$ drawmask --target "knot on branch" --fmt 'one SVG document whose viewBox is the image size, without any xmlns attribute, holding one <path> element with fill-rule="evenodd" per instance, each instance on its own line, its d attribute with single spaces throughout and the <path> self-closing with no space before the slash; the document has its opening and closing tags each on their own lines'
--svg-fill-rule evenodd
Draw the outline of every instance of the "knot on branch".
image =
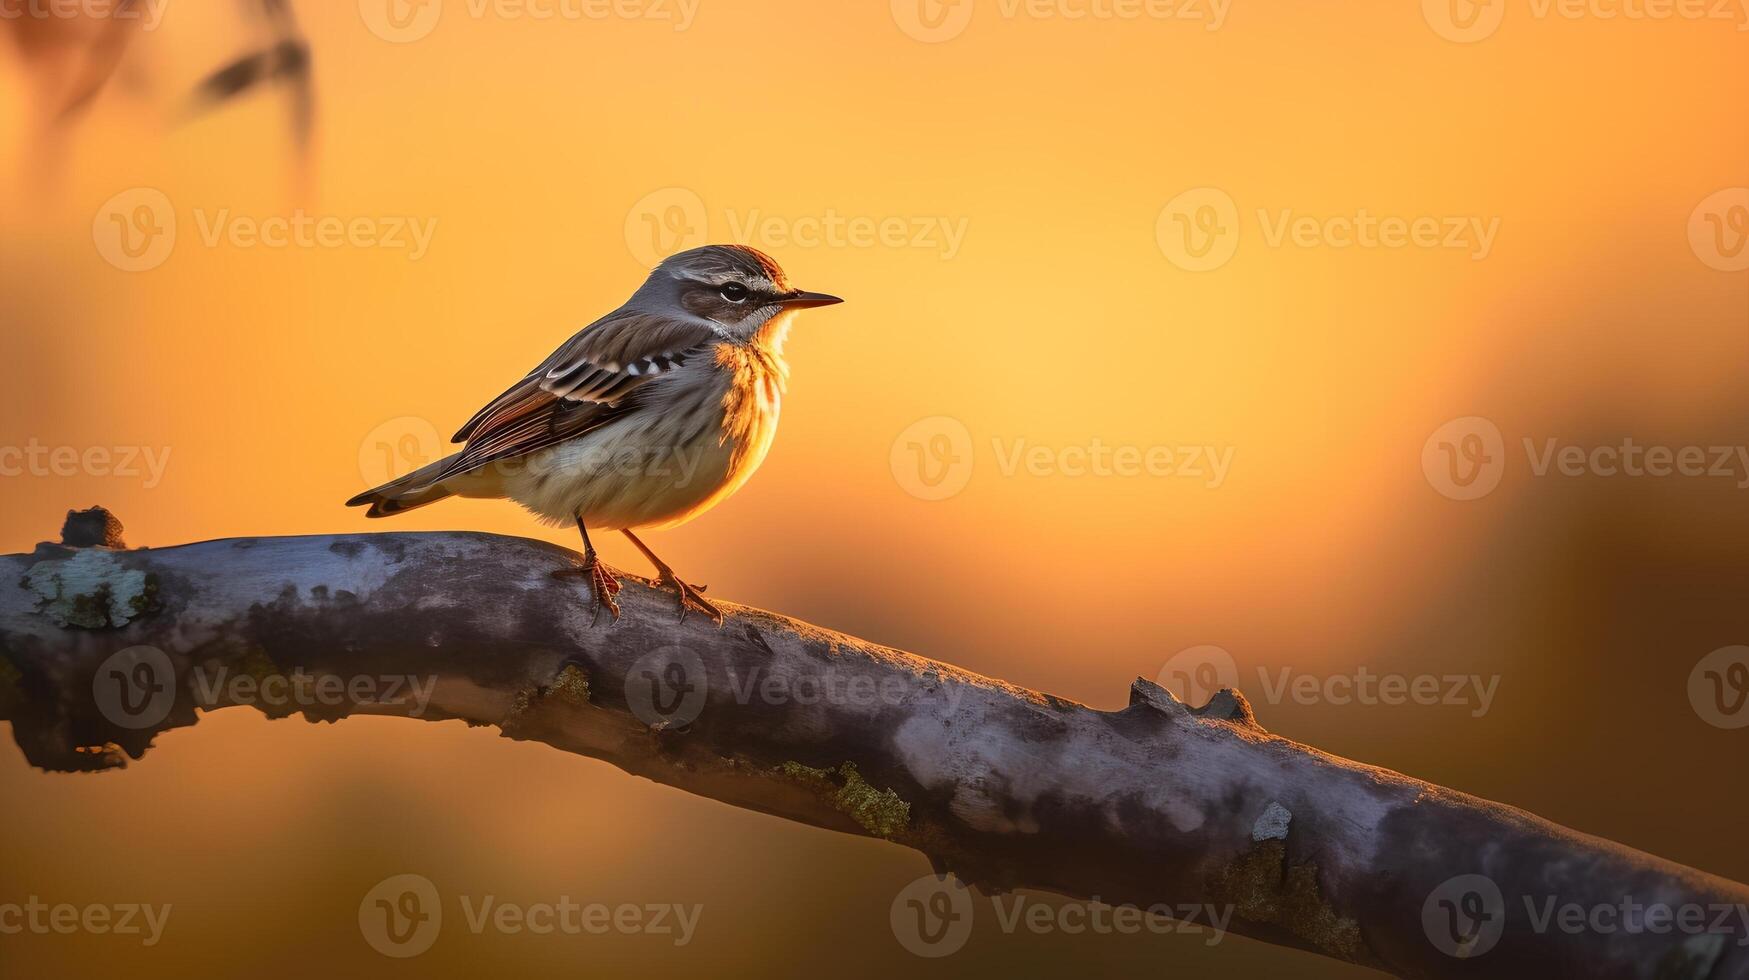
<svg viewBox="0 0 1749 980">
<path fill-rule="evenodd" d="M 69 510 L 61 532 L 61 545 L 77 548 L 102 547 L 116 549 L 126 549 L 122 524 L 111 512 L 100 506 L 81 511 Z"/>
<path fill-rule="evenodd" d="M 1139 705 L 1152 709 L 1168 719 L 1194 718 L 1227 722 L 1258 733 L 1264 733 L 1265 729 L 1258 723 L 1249 701 L 1237 690 L 1223 687 L 1213 695 L 1207 704 L 1200 708 L 1191 708 L 1169 690 L 1150 680 L 1139 677 L 1131 685 L 1129 705 L 1132 709 Z"/>
<path fill-rule="evenodd" d="M 1201 717 L 1224 721 L 1261 733 L 1266 731 L 1257 721 L 1253 708 L 1247 698 L 1238 690 L 1231 688 L 1222 688 L 1215 693 L 1204 707 L 1193 712 Z"/>
<path fill-rule="evenodd" d="M 591 705 L 590 675 L 577 663 L 567 663 L 550 685 L 538 685 L 518 692 L 508 712 L 498 725 L 502 733 L 510 737 L 517 737 L 518 726 L 524 721 L 527 714 L 543 703 L 553 702 L 574 708 Z"/>
</svg>

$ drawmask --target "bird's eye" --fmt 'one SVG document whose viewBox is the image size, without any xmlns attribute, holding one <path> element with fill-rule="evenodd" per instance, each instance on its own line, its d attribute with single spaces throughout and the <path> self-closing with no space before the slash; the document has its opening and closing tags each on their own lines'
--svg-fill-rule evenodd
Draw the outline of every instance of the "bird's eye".
<svg viewBox="0 0 1749 980">
<path fill-rule="evenodd" d="M 733 303 L 742 303 L 748 298 L 750 291 L 745 285 L 731 282 L 723 286 L 720 291 L 720 295 L 726 300 Z"/>
</svg>

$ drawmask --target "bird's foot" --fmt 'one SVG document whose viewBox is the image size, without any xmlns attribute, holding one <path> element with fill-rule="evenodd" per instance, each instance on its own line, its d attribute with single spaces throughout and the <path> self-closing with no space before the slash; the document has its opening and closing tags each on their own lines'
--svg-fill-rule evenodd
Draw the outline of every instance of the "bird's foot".
<svg viewBox="0 0 1749 980">
<path fill-rule="evenodd" d="M 607 566 L 591 551 L 585 555 L 584 564 L 580 567 L 565 568 L 553 571 L 553 577 L 562 580 L 586 578 L 590 581 L 593 598 L 592 626 L 598 621 L 603 605 L 609 610 L 616 622 L 620 615 L 621 609 L 615 597 L 623 590 L 623 585 Z"/>
<path fill-rule="evenodd" d="M 659 587 L 672 588 L 678 593 L 679 599 L 680 618 L 683 623 L 690 608 L 696 608 L 714 621 L 720 627 L 724 621 L 723 613 L 703 595 L 708 586 L 693 586 L 681 580 L 669 570 L 660 573 L 658 583 Z"/>
</svg>

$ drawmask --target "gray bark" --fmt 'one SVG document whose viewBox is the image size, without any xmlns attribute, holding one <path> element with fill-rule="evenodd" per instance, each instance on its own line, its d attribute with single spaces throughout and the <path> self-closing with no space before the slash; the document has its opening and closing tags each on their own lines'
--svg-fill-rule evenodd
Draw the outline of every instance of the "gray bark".
<svg viewBox="0 0 1749 980">
<path fill-rule="evenodd" d="M 1411 977 L 1518 976 L 1749 978 L 1748 888 L 1461 793 L 1329 755 L 1264 731 L 1241 694 L 1227 689 L 1195 708 L 1145 679 L 1134 682 L 1126 709 L 1105 712 L 761 611 L 727 604 L 722 628 L 696 614 L 680 621 L 675 597 L 628 578 L 622 619 L 593 621 L 585 584 L 551 577 L 578 556 L 546 543 L 469 533 L 347 535 L 226 540 L 165 549 L 125 550 L 113 521 L 100 513 L 70 523 L 64 543 L 0 559 L 0 711 L 31 764 L 52 771 L 98 770 L 139 759 L 161 732 L 197 723 L 199 711 L 252 702 L 267 714 L 329 721 L 360 713 L 486 724 L 732 805 L 908 846 L 985 891 L 1024 887 L 1136 906 L 1204 904 L 1232 911 L 1231 931 Z M 1624 906 L 1709 909 L 1702 927 L 1564 927 L 1560 918 L 1538 925 L 1545 909 Z M 420 688 L 389 690 L 395 677 L 417 678 Z M 1448 952 L 1468 936 L 1469 955 Z"/>
</svg>

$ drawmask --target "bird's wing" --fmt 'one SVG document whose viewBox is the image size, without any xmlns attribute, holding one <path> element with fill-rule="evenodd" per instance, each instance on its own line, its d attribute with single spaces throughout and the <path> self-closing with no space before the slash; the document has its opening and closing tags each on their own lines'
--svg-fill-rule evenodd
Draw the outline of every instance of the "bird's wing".
<svg viewBox="0 0 1749 980">
<path fill-rule="evenodd" d="M 612 420 L 628 409 L 633 395 L 646 382 L 703 355 L 718 336 L 708 325 L 625 311 L 611 314 L 581 331 L 522 380 L 478 412 L 455 436 L 455 441 L 468 443 L 449 473 L 466 472 L 494 461 L 535 452 L 581 435 Z"/>
</svg>

